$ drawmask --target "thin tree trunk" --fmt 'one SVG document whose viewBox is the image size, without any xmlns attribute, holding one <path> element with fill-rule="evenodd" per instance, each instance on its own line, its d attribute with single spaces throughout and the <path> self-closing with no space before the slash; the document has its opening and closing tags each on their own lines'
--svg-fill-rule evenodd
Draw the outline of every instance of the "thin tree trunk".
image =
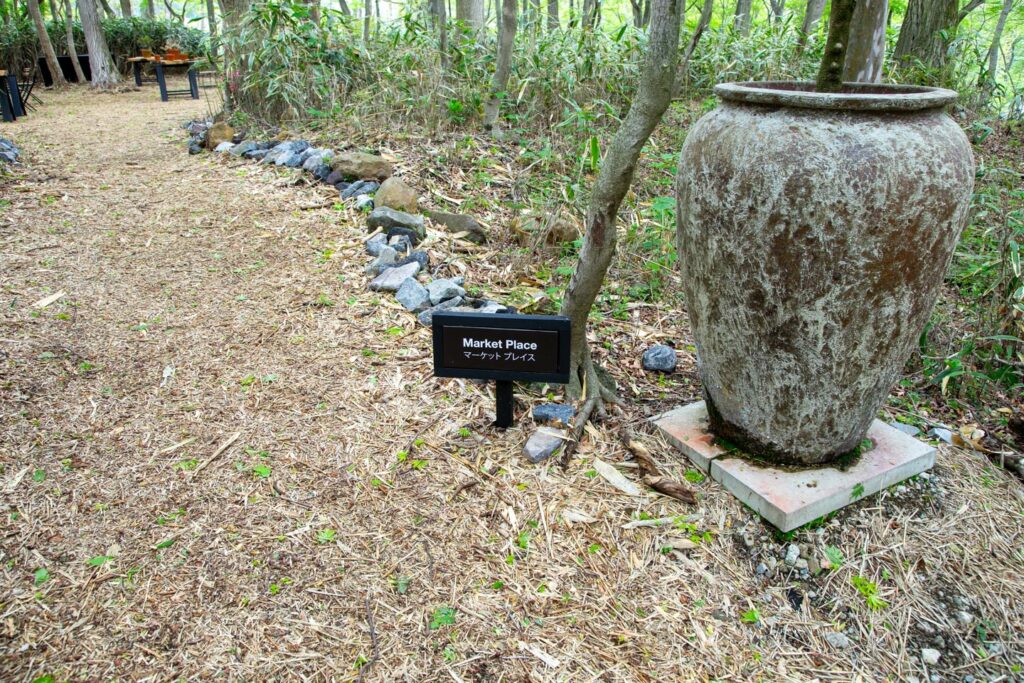
<svg viewBox="0 0 1024 683">
<path fill-rule="evenodd" d="M 691 36 L 678 69 L 678 72 L 673 92 L 673 98 L 677 97 L 681 91 L 688 74 L 688 65 L 694 53 L 703 34 L 707 30 L 713 15 L 714 0 L 704 0 L 700 17 L 692 35 Z"/>
<path fill-rule="evenodd" d="M 547 27 L 549 31 L 555 31 L 560 28 L 559 7 L 559 0 L 547 0 Z"/>
<path fill-rule="evenodd" d="M 828 36 L 824 50 L 816 82 L 816 91 L 821 92 L 838 92 L 842 90 L 842 75 L 845 67 L 853 14 L 857 0 L 832 0 L 832 6 L 830 11 Z"/>
<path fill-rule="evenodd" d="M 206 0 L 207 21 L 209 29 L 210 41 L 212 55 L 215 60 L 218 56 L 219 48 L 218 42 L 218 28 L 214 0 Z"/>
<path fill-rule="evenodd" d="M 798 49 L 801 53 L 806 43 L 808 38 L 811 34 L 815 33 L 822 17 L 827 0 L 807 0 L 807 3 L 800 34 L 798 38 Z"/>
<path fill-rule="evenodd" d="M 563 300 L 561 313 L 569 317 L 572 323 L 571 362 L 569 394 L 581 396 L 585 384 L 587 400 L 615 398 L 610 390 L 602 386 L 592 362 L 587 341 L 587 320 L 615 252 L 617 236 L 617 214 L 621 203 L 630 187 L 637 162 L 643 147 L 669 105 L 676 76 L 680 23 L 684 0 L 653 0 L 647 53 L 638 88 L 628 111 L 609 146 L 593 188 L 586 219 L 586 233 L 574 272 Z"/>
<path fill-rule="evenodd" d="M 143 13 L 146 19 L 153 20 L 155 19 L 155 0 L 143 0 Z"/>
<path fill-rule="evenodd" d="M 484 11 L 483 0 L 456 0 L 456 19 L 464 23 L 471 28 L 474 33 L 482 30 L 484 23 Z"/>
<path fill-rule="evenodd" d="M 65 26 L 65 34 L 68 54 L 77 78 L 77 82 L 83 84 L 87 82 L 77 55 L 77 50 L 74 39 L 73 24 L 73 15 L 72 6 L 70 0 L 64 0 Z"/>
<path fill-rule="evenodd" d="M 1013 7 L 1015 0 L 1005 0 L 994 32 L 987 58 L 987 71 L 985 81 L 982 90 L 982 101 L 986 103 L 997 85 L 997 75 L 999 55 L 1002 35 L 1009 15 Z"/>
<path fill-rule="evenodd" d="M 55 51 L 49 38 L 38 0 L 27 0 L 28 10 L 34 23 L 38 40 L 46 62 L 53 79 L 53 84 L 57 87 L 63 87 L 68 84 L 60 68 Z"/>
<path fill-rule="evenodd" d="M 501 101 L 504 99 L 511 68 L 512 53 L 517 27 L 517 5 L 516 0 L 503 0 L 500 21 L 500 34 L 496 69 L 494 75 L 490 96 L 484 106 L 484 129 L 496 133 Z"/>
<path fill-rule="evenodd" d="M 448 44 L 448 24 L 447 9 L 445 0 L 436 0 L 435 5 L 440 34 L 439 39 L 440 62 L 443 70 L 447 70 L 449 65 Z"/>
<path fill-rule="evenodd" d="M 120 5 L 122 16 L 123 18 L 130 19 L 132 16 L 132 7 L 131 0 L 120 0 Z"/>
<path fill-rule="evenodd" d="M 853 13 L 848 52 L 846 58 L 843 81 L 854 82 L 877 83 L 881 82 L 886 46 L 886 24 L 889 8 L 888 0 L 857 0 Z"/>
<path fill-rule="evenodd" d="M 734 18 L 734 29 L 739 32 L 744 36 L 749 35 L 751 24 L 752 0 L 737 0 L 737 3 Z"/>
<path fill-rule="evenodd" d="M 785 0 L 770 0 L 769 2 L 772 15 L 771 19 L 773 23 L 781 23 L 784 17 L 785 5 Z"/>
<path fill-rule="evenodd" d="M 364 12 L 363 35 L 363 41 L 369 43 L 370 35 L 371 21 L 373 10 L 373 4 L 372 0 L 364 0 Z"/>
<path fill-rule="evenodd" d="M 909 0 L 907 10 L 894 52 L 894 59 L 905 65 L 913 65 L 918 61 L 926 67 L 940 70 L 944 65 L 947 48 L 954 36 L 959 14 L 957 0 Z"/>
<path fill-rule="evenodd" d="M 119 80 L 119 75 L 112 62 L 108 46 L 102 31 L 96 5 L 94 0 L 78 0 L 79 14 L 88 50 L 91 73 L 91 79 L 92 87 L 105 89 L 117 84 Z"/>
<path fill-rule="evenodd" d="M 117 18 L 115 13 L 107 1 L 108 0 L 99 0 L 100 5 L 103 10 L 105 18 Z"/>
<path fill-rule="evenodd" d="M 347 0 L 338 0 L 339 10 L 343 16 L 349 17 L 353 16 L 350 7 L 346 1 Z"/>
</svg>

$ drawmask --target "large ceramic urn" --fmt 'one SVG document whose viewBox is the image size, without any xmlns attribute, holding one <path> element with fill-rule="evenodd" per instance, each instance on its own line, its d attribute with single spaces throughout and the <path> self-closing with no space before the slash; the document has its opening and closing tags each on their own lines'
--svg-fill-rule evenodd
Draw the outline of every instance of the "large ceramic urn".
<svg viewBox="0 0 1024 683">
<path fill-rule="evenodd" d="M 815 93 L 811 83 L 765 82 L 718 85 L 719 107 L 702 117 L 689 132 L 682 150 L 677 179 L 677 247 L 712 432 L 747 452 L 774 462 L 807 465 L 828 462 L 857 449 L 900 373 L 927 321 L 967 216 L 974 182 L 974 162 L 968 139 L 944 109 L 957 98 L 953 91 L 919 87 L 848 84 L 842 93 Z"/>
</svg>

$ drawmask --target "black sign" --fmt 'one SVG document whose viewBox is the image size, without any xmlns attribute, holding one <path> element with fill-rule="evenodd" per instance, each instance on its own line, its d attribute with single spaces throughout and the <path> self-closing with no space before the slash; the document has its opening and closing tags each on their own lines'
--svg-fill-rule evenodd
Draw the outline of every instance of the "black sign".
<svg viewBox="0 0 1024 683">
<path fill-rule="evenodd" d="M 570 322 L 566 317 L 508 314 L 484 314 L 453 312 L 438 312 L 432 318 L 434 354 L 434 372 L 436 376 L 502 380 L 510 380 L 567 383 L 569 375 Z"/>
</svg>

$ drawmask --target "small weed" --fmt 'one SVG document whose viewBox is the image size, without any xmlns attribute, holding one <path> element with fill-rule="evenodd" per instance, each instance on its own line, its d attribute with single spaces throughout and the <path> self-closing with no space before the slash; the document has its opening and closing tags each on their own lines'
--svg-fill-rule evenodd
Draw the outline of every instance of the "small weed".
<svg viewBox="0 0 1024 683">
<path fill-rule="evenodd" d="M 760 623 L 761 619 L 761 614 L 756 608 L 752 608 L 741 615 L 741 622 L 749 624 L 755 624 Z"/>
<path fill-rule="evenodd" d="M 853 488 L 851 494 L 851 501 L 861 498 L 864 494 L 865 489 L 862 483 L 857 483 Z"/>
<path fill-rule="evenodd" d="M 326 529 L 322 529 L 317 532 L 316 541 L 319 544 L 328 544 L 334 542 L 336 535 L 336 530 L 328 528 Z"/>
<path fill-rule="evenodd" d="M 845 559 L 841 551 L 836 546 L 826 546 L 824 549 L 824 553 L 832 565 L 833 569 L 838 569 L 844 564 Z"/>
<path fill-rule="evenodd" d="M 436 630 L 447 625 L 454 625 L 456 612 L 452 607 L 442 606 L 434 610 L 429 626 L 431 630 Z"/>
<path fill-rule="evenodd" d="M 39 586 L 47 582 L 50 578 L 50 574 L 46 568 L 38 568 L 34 573 L 34 585 Z"/>
<path fill-rule="evenodd" d="M 684 479 L 688 482 L 694 484 L 698 484 L 703 482 L 706 478 L 704 474 L 697 470 L 692 469 L 688 469 L 684 475 Z"/>
<path fill-rule="evenodd" d="M 863 577 L 858 575 L 851 578 L 851 583 L 864 598 L 866 606 L 873 611 L 878 611 L 887 608 L 889 603 L 877 595 L 877 588 L 876 584 Z"/>
</svg>

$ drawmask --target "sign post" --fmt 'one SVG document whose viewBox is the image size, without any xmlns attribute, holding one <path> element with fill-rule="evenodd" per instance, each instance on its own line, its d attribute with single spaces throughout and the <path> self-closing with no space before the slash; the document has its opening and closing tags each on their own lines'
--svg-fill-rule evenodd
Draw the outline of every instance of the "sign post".
<svg viewBox="0 0 1024 683">
<path fill-rule="evenodd" d="M 496 380 L 496 427 L 507 428 L 513 424 L 513 404 L 512 381 L 567 383 L 569 378 L 570 321 L 567 317 L 511 314 L 481 314 L 466 312 L 438 312 L 432 318 L 434 362 L 434 376 Z"/>
</svg>

